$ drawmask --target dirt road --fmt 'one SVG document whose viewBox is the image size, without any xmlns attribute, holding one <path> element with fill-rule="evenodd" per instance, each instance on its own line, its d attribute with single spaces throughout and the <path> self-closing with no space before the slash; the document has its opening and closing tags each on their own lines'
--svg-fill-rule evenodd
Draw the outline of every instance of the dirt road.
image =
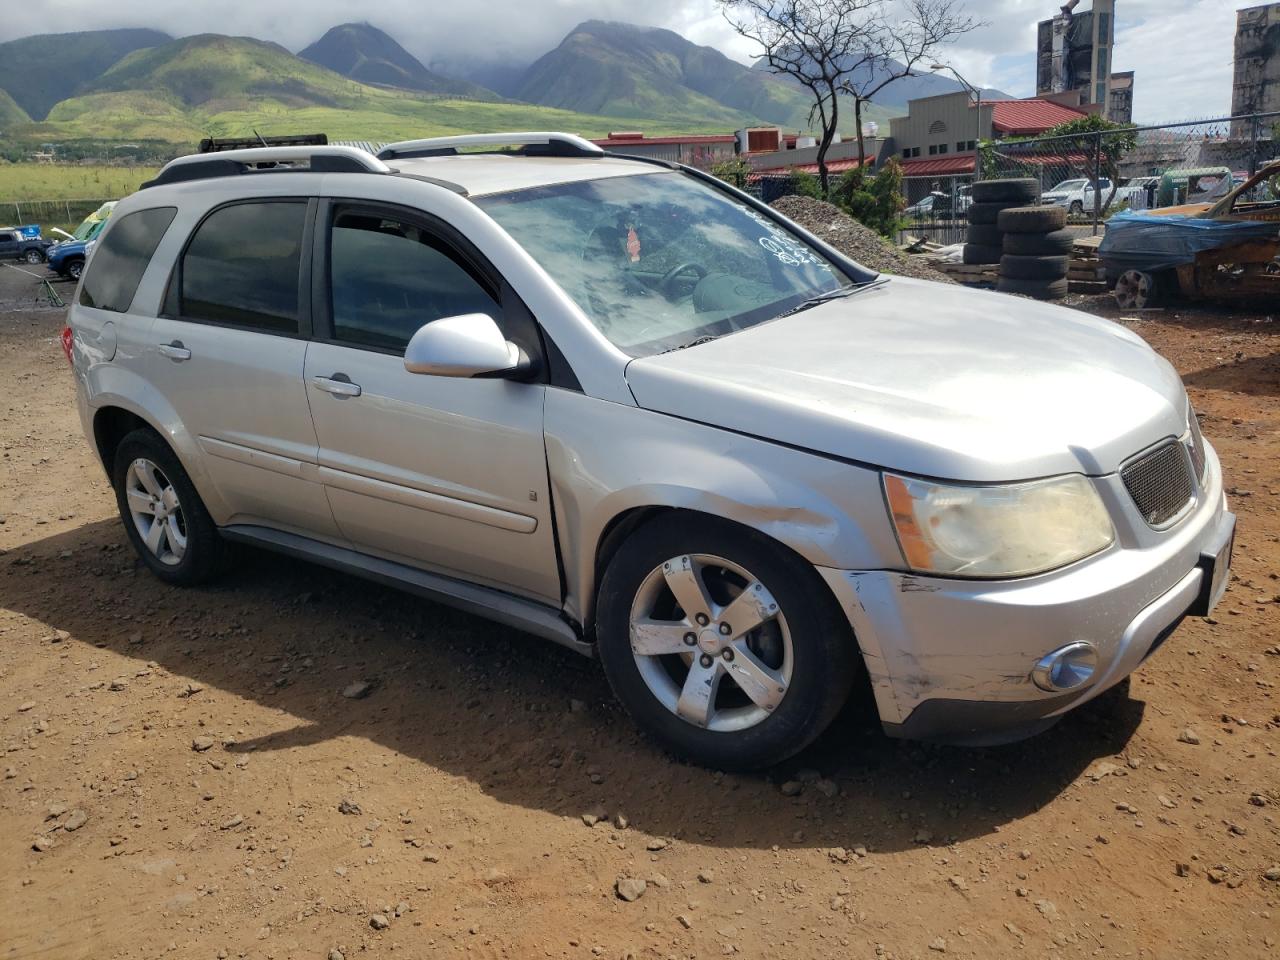
<svg viewBox="0 0 1280 960">
<path fill-rule="evenodd" d="M 1190 620 L 1131 683 L 1031 742 L 978 752 L 891 742 L 855 707 L 807 755 L 769 777 L 727 776 L 673 762 L 633 732 L 594 664 L 513 631 L 304 564 L 247 552 L 233 574 L 213 587 L 183 591 L 160 585 L 133 558 L 103 475 L 78 431 L 69 372 L 57 344 L 62 312 L 17 310 L 27 292 L 0 278 L 0 474 L 0 958 L 604 957 L 609 958 L 1047 957 L 1266 958 L 1280 949 L 1280 878 L 1280 805 L 1280 580 L 1280 329 L 1267 319 L 1181 310 L 1130 324 L 1179 366 L 1225 463 L 1240 521 L 1234 582 L 1214 621 Z M 619 878 L 646 882 L 632 903 L 617 896 Z"/>
</svg>

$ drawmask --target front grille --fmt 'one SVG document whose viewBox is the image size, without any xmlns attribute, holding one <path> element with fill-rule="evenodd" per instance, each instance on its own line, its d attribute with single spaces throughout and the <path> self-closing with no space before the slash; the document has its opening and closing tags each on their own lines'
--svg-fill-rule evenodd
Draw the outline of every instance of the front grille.
<svg viewBox="0 0 1280 960">
<path fill-rule="evenodd" d="M 1122 479 L 1134 502 L 1148 524 L 1154 527 L 1160 527 L 1179 514 L 1193 498 L 1195 490 L 1189 457 L 1181 442 L 1171 440 L 1131 462 L 1121 472 Z"/>
</svg>

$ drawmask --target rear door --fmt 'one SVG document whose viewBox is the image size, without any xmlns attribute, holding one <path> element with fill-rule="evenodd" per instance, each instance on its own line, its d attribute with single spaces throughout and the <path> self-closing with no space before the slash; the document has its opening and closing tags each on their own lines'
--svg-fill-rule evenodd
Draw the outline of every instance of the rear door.
<svg viewBox="0 0 1280 960">
<path fill-rule="evenodd" d="M 316 470 L 317 443 L 302 378 L 310 321 L 310 257 L 302 255 L 309 247 L 316 202 L 303 197 L 237 201 L 213 209 L 196 227 L 175 265 L 162 313 L 152 328 L 147 372 L 201 450 L 205 470 L 230 512 L 215 519 L 222 524 L 261 524 L 331 541 L 340 539 Z"/>
<path fill-rule="evenodd" d="M 536 327 L 524 306 L 464 240 L 443 223 L 402 207 L 328 200 L 321 214 L 315 339 L 307 353 L 305 375 L 319 443 L 320 471 L 340 532 L 361 550 L 554 603 L 561 602 L 543 434 L 544 384 L 494 379 L 464 379 L 408 373 L 403 365 L 404 346 L 421 325 L 448 316 L 479 312 L 492 316 L 512 340 L 537 351 Z"/>
</svg>

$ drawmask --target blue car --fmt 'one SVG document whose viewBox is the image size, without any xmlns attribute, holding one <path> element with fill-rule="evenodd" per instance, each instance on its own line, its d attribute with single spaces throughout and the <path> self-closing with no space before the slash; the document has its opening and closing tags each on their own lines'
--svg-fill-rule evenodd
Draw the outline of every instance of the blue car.
<svg viewBox="0 0 1280 960">
<path fill-rule="evenodd" d="M 48 269 L 62 277 L 78 280 L 86 259 L 86 248 L 101 232 L 107 221 L 103 220 L 94 224 L 83 239 L 68 240 L 55 244 L 46 251 Z"/>
</svg>

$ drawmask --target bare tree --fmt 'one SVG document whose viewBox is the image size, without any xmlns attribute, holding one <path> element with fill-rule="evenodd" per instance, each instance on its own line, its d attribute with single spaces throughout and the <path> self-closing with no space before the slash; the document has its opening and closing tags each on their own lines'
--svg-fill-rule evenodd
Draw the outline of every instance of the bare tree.
<svg viewBox="0 0 1280 960">
<path fill-rule="evenodd" d="M 817 122 L 821 130 L 817 158 L 823 193 L 829 193 L 829 173 L 825 158 L 838 128 L 841 95 L 853 100 L 861 166 L 866 161 L 865 142 L 861 119 L 863 106 L 893 82 L 907 76 L 942 46 L 979 25 L 963 13 L 963 0 L 719 0 L 725 18 L 739 35 L 758 44 L 771 72 L 791 78 L 808 92 L 813 100 L 808 122 Z"/>
</svg>

